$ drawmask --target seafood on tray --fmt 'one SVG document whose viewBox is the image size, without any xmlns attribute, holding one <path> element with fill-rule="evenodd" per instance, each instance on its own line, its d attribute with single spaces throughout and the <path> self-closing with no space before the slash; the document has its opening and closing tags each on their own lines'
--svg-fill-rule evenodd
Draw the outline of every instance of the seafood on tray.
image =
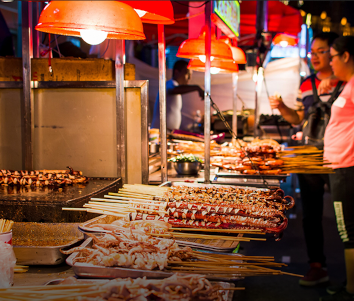
<svg viewBox="0 0 354 301">
<path fill-rule="evenodd" d="M 148 221 L 150 220 L 142 221 L 133 221 L 127 222 L 122 219 L 113 221 L 111 224 L 94 224 L 88 227 L 91 230 L 101 230 L 114 231 L 112 232 L 124 230 L 125 232 L 127 229 L 138 230 L 147 233 L 158 234 L 162 234 L 166 233 L 171 229 L 171 225 L 163 221 Z"/>
<path fill-rule="evenodd" d="M 103 286 L 107 291 L 101 299 L 93 298 L 85 298 L 84 301 L 123 300 L 140 301 L 149 300 L 174 301 L 172 300 L 180 301 L 220 301 L 224 300 L 225 291 L 220 284 L 211 284 L 204 276 L 198 275 L 184 275 L 174 274 L 173 276 L 160 280 L 150 280 L 142 278 L 134 279 L 118 279 L 112 280 Z"/>
<path fill-rule="evenodd" d="M 0 293 L 0 300 L 51 300 L 74 301 L 122 301 L 126 300 L 133 301 L 150 301 L 154 300 L 163 301 L 228 301 L 230 284 L 223 282 L 212 283 L 202 275 L 184 275 L 177 273 L 165 279 L 153 279 L 139 278 L 135 279 L 127 278 L 119 278 L 111 280 L 93 280 L 77 279 L 73 277 L 69 277 L 64 280 L 58 285 L 42 286 L 21 287 L 4 289 Z"/>
<path fill-rule="evenodd" d="M 73 263 L 74 264 L 79 262 L 97 266 L 114 267 L 121 267 L 148 270 L 158 269 L 162 270 L 166 268 L 169 261 L 182 261 L 191 258 L 192 249 L 188 247 L 180 248 L 173 239 L 156 238 L 140 230 L 131 228 L 121 227 L 121 229 L 116 228 L 115 231 L 100 237 L 91 234 L 87 234 L 93 239 L 93 247 L 77 247 L 66 251 L 62 250 L 62 254 L 71 254 L 79 251 L 79 256 L 74 258 Z"/>
<path fill-rule="evenodd" d="M 0 170 L 0 184 L 5 185 L 16 185 L 33 187 L 54 186 L 61 186 L 88 182 L 88 178 L 82 175 L 82 172 L 73 170 L 69 165 L 67 170 L 37 170 L 31 171 L 23 170 L 19 171 L 5 170 Z"/>
</svg>

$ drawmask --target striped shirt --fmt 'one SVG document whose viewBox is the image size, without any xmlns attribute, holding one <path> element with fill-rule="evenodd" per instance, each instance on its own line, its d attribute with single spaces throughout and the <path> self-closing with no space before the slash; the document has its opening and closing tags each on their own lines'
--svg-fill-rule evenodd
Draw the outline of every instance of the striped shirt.
<svg viewBox="0 0 354 301">
<path fill-rule="evenodd" d="M 298 93 L 295 106 L 295 110 L 300 111 L 304 110 L 305 112 L 305 118 L 307 118 L 308 110 L 313 104 L 314 102 L 314 98 L 311 80 L 311 76 L 308 76 L 301 84 Z M 327 93 L 319 95 L 320 100 L 323 102 L 327 102 L 331 97 L 332 93 L 335 88 L 334 86 L 329 93 Z M 315 80 L 316 87 L 317 89 L 321 81 L 316 76 Z M 343 84 L 339 91 L 337 97 L 339 94 L 343 89 L 344 85 Z"/>
</svg>

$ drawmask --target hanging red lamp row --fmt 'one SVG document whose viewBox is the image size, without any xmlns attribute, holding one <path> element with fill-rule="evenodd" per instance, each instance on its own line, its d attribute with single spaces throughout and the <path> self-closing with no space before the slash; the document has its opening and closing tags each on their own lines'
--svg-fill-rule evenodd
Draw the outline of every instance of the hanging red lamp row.
<svg viewBox="0 0 354 301">
<path fill-rule="evenodd" d="M 106 39 L 143 40 L 145 37 L 143 30 L 142 22 L 157 24 L 174 24 L 173 9 L 171 1 L 71 1 L 51 1 L 42 11 L 37 25 L 34 29 L 44 32 L 63 35 L 81 37 L 87 42 L 94 45 L 102 42 Z"/>
<path fill-rule="evenodd" d="M 102 42 L 106 39 L 143 40 L 145 37 L 143 30 L 142 22 L 156 24 L 174 24 L 174 19 L 173 8 L 170 1 L 51 1 L 43 10 L 40 16 L 38 24 L 35 28 L 40 31 L 55 34 L 74 36 L 81 37 L 87 42 L 94 45 Z M 211 63 L 212 73 L 221 72 L 237 72 L 238 68 L 237 64 L 244 64 L 246 60 L 244 53 L 240 48 L 232 47 L 229 39 L 217 39 L 213 30 L 211 40 Z M 188 39 L 181 44 L 177 53 L 177 57 L 192 59 L 189 64 L 189 68 L 200 71 L 205 70 L 205 26 L 197 39 Z"/>
</svg>

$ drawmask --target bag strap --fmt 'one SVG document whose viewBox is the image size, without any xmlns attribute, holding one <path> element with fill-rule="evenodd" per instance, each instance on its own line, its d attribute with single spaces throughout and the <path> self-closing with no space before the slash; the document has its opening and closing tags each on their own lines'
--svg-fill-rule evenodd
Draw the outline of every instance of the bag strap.
<svg viewBox="0 0 354 301">
<path fill-rule="evenodd" d="M 342 81 L 339 81 L 332 94 L 331 97 L 328 101 L 329 104 L 330 102 L 331 106 L 335 100 L 336 100 L 338 95 L 337 95 L 339 90 L 343 83 Z"/>
<path fill-rule="evenodd" d="M 311 79 L 313 94 L 314 100 L 314 104 L 321 101 L 318 95 L 317 90 L 316 84 L 315 81 L 316 75 L 314 74 L 311 75 Z"/>
<path fill-rule="evenodd" d="M 317 90 L 316 84 L 315 81 L 316 75 L 314 74 L 312 74 L 311 77 L 312 88 L 313 90 L 314 104 L 321 101 L 318 95 Z M 332 94 L 328 102 L 329 103 L 332 105 L 335 100 L 336 100 L 338 92 L 343 83 L 344 82 L 340 81 L 337 84 L 337 85 L 332 93 Z"/>
</svg>

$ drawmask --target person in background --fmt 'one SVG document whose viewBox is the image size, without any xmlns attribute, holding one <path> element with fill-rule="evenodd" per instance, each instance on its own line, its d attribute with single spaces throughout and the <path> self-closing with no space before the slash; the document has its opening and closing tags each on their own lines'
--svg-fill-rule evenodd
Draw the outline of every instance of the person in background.
<svg viewBox="0 0 354 301">
<path fill-rule="evenodd" d="M 309 261 L 310 268 L 306 275 L 298 281 L 300 285 L 308 286 L 312 286 L 329 281 L 326 265 L 326 258 L 324 254 L 324 237 L 322 224 L 323 208 L 323 196 L 325 191 L 324 187 L 326 183 L 329 187 L 329 179 L 328 175 L 320 174 L 298 174 L 299 183 L 301 194 L 303 217 L 303 228 Z M 306 119 L 308 110 L 314 103 L 314 95 L 311 81 L 311 77 L 307 77 L 301 84 L 296 102 L 296 109 L 288 108 L 279 97 L 273 96 L 269 98 L 271 109 L 278 109 L 283 117 L 291 124 L 300 124 Z M 327 33 L 321 33 L 314 36 L 311 46 L 311 62 L 316 73 L 315 80 L 316 88 L 322 80 L 328 78 L 332 75 L 332 70 L 330 64 L 330 47 L 338 35 L 332 32 Z M 318 94 L 321 101 L 325 102 L 331 98 L 334 87 L 331 90 L 323 94 Z"/>
<path fill-rule="evenodd" d="M 353 183 L 354 175 L 354 36 L 344 36 L 335 40 L 330 50 L 331 64 L 333 70 L 334 76 L 338 79 L 347 83 L 343 90 L 331 107 L 331 117 L 325 133 L 324 142 L 324 158 L 331 162 L 335 162 L 330 166 L 334 169 L 335 173 L 329 175 L 332 198 L 334 205 L 337 223 L 337 227 L 344 246 L 347 284 L 338 288 L 330 287 L 326 290 L 332 295 L 323 297 L 319 300 L 329 301 L 354 300 L 354 187 Z"/>
<path fill-rule="evenodd" d="M 191 77 L 191 71 L 187 68 L 188 62 L 183 60 L 179 60 L 174 63 L 173 69 L 173 73 L 172 79 L 166 82 L 166 113 L 167 129 L 170 130 L 179 129 L 181 124 L 182 95 L 188 93 L 192 92 L 197 91 L 202 100 L 204 99 L 204 91 L 197 85 L 188 85 L 189 81 Z M 160 128 L 160 122 L 159 99 L 159 94 L 158 94 L 155 101 L 153 113 L 153 117 L 152 121 L 151 128 Z"/>
</svg>

